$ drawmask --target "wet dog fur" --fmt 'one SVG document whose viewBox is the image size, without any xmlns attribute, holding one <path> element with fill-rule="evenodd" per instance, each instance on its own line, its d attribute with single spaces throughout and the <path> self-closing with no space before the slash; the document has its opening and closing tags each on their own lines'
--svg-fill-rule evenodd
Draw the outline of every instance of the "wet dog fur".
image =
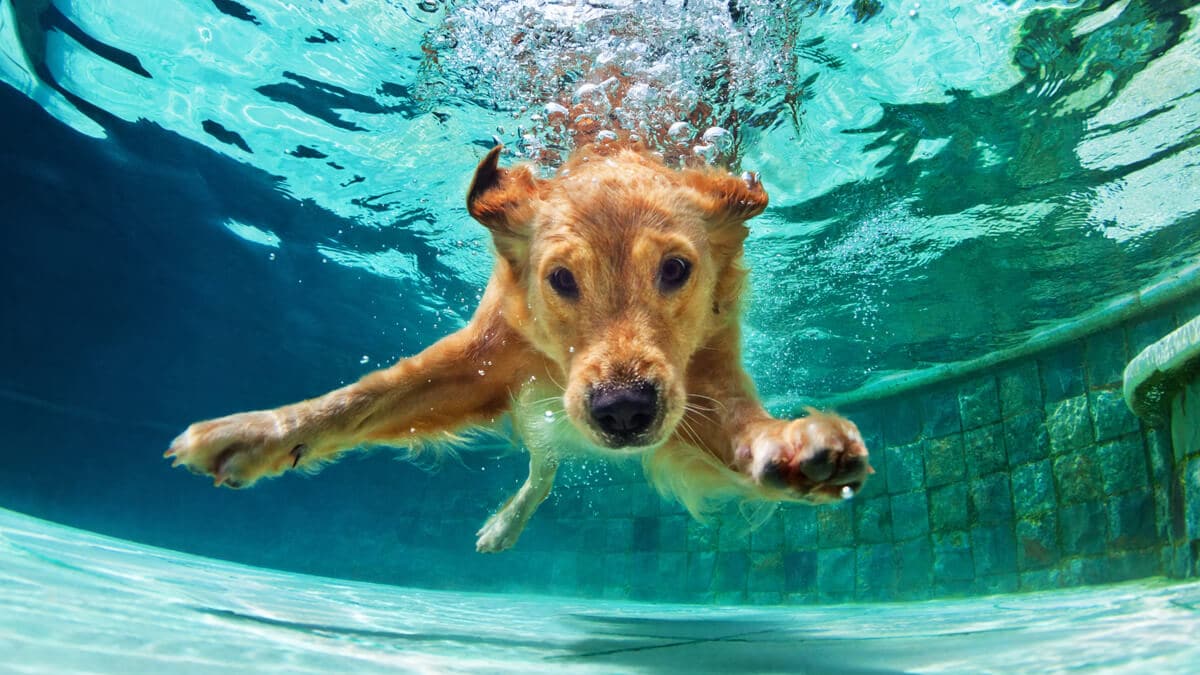
<svg viewBox="0 0 1200 675">
<path fill-rule="evenodd" d="M 763 408 L 741 363 L 739 316 L 746 277 L 742 255 L 748 220 L 765 210 L 768 196 L 755 175 L 737 176 L 714 168 L 672 170 L 651 154 L 627 145 L 585 147 L 549 179 L 540 179 L 530 166 L 499 167 L 500 146 L 480 162 L 466 199 L 469 213 L 490 231 L 497 255 L 491 279 L 470 324 L 412 357 L 320 397 L 271 410 L 242 413 L 194 424 L 176 438 L 165 455 L 194 472 L 213 476 L 217 486 L 240 487 L 293 470 L 311 470 L 351 449 L 373 444 L 416 445 L 477 429 L 495 429 L 506 414 L 531 460 L 528 480 L 477 532 L 477 550 L 490 553 L 512 547 L 531 516 L 550 491 L 560 458 L 582 452 L 641 457 L 651 483 L 699 516 L 711 502 L 729 498 L 820 503 L 858 489 L 871 471 L 861 435 L 849 420 L 813 410 L 798 420 L 773 419 Z"/>
</svg>

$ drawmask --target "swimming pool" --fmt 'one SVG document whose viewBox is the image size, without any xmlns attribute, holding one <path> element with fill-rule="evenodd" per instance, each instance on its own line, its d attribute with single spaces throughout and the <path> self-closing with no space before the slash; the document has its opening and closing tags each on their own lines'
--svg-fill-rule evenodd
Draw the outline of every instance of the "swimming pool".
<svg viewBox="0 0 1200 675">
<path fill-rule="evenodd" d="M 499 612 L 531 593 L 559 595 L 537 615 L 557 616 L 593 602 L 704 603 L 771 622 L 773 604 L 822 620 L 861 615 L 863 603 L 902 601 L 886 612 L 975 612 L 974 597 L 1029 592 L 1200 573 L 1200 457 L 1193 425 L 1132 414 L 1123 397 L 1124 367 L 1200 314 L 1200 66 L 1195 2 L 721 2 L 277 2 L 265 0 L 0 0 L 0 192 L 5 198 L 6 263 L 0 267 L 0 410 L 9 433 L 0 454 L 0 507 L 126 540 L 263 568 L 448 592 L 500 594 L 481 602 Z M 746 242 L 752 289 L 744 324 L 747 365 L 772 413 L 833 405 L 860 424 L 878 472 L 852 501 L 828 507 L 722 512 L 701 524 L 647 488 L 639 467 L 587 461 L 562 467 L 557 488 L 514 550 L 496 557 L 474 554 L 474 530 L 524 477 L 524 459 L 502 443 L 481 442 L 436 466 L 398 462 L 385 450 L 344 461 L 309 479 L 288 476 L 235 494 L 170 471 L 158 455 L 189 421 L 301 399 L 357 379 L 462 326 L 479 300 L 492 261 L 487 236 L 461 206 L 475 163 L 498 139 L 521 157 L 556 163 L 573 142 L 547 123 L 554 106 L 597 99 L 613 66 L 646 88 L 610 117 L 651 136 L 691 113 L 689 125 L 654 141 L 760 173 L 772 200 Z M 1183 367 L 1167 378 L 1180 421 L 1196 419 Z M 375 613 L 405 590 L 379 589 L 337 606 Z M 271 633 L 293 629 L 211 612 L 187 618 Z M 1147 582 L 1120 597 L 1184 598 L 1193 590 Z M 69 533 L 42 543 L 50 560 L 88 535 Z M 168 553 L 121 554 L 166 565 Z M 28 609 L 34 596 L 8 596 L 4 604 Z"/>
</svg>

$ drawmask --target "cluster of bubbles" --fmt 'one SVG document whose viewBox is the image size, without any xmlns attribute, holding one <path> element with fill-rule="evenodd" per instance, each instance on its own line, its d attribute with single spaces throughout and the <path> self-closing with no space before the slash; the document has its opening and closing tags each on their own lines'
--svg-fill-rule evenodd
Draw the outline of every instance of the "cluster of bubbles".
<svg viewBox="0 0 1200 675">
<path fill-rule="evenodd" d="M 728 163 L 735 155 L 741 130 L 753 112 L 765 108 L 785 109 L 800 98 L 796 62 L 798 23 L 806 11 L 795 4 L 761 0 L 462 0 L 440 3 L 441 22 L 425 35 L 422 95 L 427 102 L 465 102 L 505 114 L 510 119 L 495 132 L 527 158 L 552 167 L 582 144 L 619 140 L 638 141 L 674 162 Z"/>
</svg>

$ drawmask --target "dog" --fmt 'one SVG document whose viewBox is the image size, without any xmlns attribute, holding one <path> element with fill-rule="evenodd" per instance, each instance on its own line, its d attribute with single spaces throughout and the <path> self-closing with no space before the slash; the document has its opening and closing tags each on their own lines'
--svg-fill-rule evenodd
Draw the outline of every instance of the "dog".
<svg viewBox="0 0 1200 675">
<path fill-rule="evenodd" d="M 827 503 L 854 494 L 873 471 L 861 433 L 849 419 L 811 409 L 800 419 L 775 419 L 764 410 L 740 358 L 740 308 L 748 274 L 742 264 L 747 221 L 765 210 L 769 199 L 758 177 L 709 167 L 671 169 L 652 153 L 626 142 L 583 147 L 550 178 L 540 178 L 532 166 L 499 167 L 502 146 L 495 146 L 479 163 L 467 195 L 468 213 L 490 231 L 497 257 L 491 279 L 470 324 L 411 357 L 320 397 L 271 410 L 247 412 L 193 424 L 175 439 L 164 455 L 196 473 L 212 475 L 217 486 L 240 488 L 291 470 L 312 470 L 351 449 L 373 444 L 419 445 L 477 429 L 497 429 L 506 415 L 529 456 L 529 475 L 523 485 L 477 532 L 476 550 L 493 553 L 511 548 L 540 503 L 549 495 L 560 459 L 582 451 L 619 456 L 640 455 L 648 478 L 661 493 L 676 497 L 696 518 L 721 499 Z"/>
</svg>

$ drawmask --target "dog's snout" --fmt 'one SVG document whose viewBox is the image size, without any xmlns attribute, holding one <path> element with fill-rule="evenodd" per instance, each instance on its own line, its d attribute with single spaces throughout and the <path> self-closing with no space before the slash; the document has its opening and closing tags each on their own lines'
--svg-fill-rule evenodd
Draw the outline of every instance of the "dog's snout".
<svg viewBox="0 0 1200 675">
<path fill-rule="evenodd" d="M 651 383 L 642 381 L 626 385 L 597 389 L 590 398 L 590 413 L 597 427 L 605 434 L 622 445 L 631 444 L 652 428 L 657 418 L 659 409 L 657 388 Z"/>
</svg>

